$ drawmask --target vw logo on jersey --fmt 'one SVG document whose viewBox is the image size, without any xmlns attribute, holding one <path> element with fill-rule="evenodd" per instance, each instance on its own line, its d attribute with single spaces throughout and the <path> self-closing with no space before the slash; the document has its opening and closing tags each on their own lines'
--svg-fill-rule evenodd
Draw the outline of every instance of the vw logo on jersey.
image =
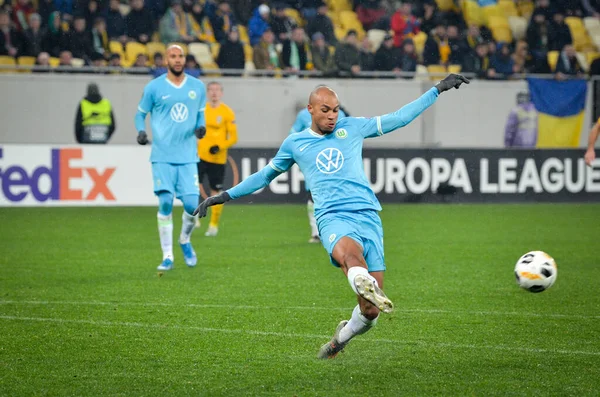
<svg viewBox="0 0 600 397">
<path fill-rule="evenodd" d="M 181 103 L 177 103 L 171 108 L 170 115 L 172 119 L 172 120 L 178 123 L 181 123 L 187 120 L 188 116 L 188 109 L 185 104 Z"/>
<path fill-rule="evenodd" d="M 316 165 L 319 171 L 325 174 L 332 174 L 338 172 L 342 167 L 344 162 L 344 158 L 342 153 L 339 149 L 335 148 L 328 148 L 321 151 L 317 156 L 316 161 Z"/>
</svg>

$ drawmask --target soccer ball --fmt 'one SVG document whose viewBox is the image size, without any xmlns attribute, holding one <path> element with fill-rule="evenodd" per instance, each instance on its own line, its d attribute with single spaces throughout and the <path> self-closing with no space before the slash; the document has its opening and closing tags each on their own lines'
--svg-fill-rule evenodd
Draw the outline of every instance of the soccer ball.
<svg viewBox="0 0 600 397">
<path fill-rule="evenodd" d="M 557 276 L 557 266 L 553 258 L 546 253 L 541 251 L 531 251 L 522 256 L 517 262 L 515 266 L 515 274 L 516 280 L 519 286 L 531 292 L 538 293 L 550 288 L 556 280 Z"/>
</svg>

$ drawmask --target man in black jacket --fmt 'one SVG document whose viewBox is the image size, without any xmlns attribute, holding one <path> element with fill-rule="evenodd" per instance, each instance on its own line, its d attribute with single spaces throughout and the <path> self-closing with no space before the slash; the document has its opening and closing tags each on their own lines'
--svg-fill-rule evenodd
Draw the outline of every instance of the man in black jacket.
<svg viewBox="0 0 600 397">
<path fill-rule="evenodd" d="M 216 62 L 221 69 L 238 69 L 243 70 L 245 66 L 245 55 L 243 46 L 239 40 L 239 32 L 235 29 L 229 32 L 227 40 L 222 43 L 219 52 Z"/>
<path fill-rule="evenodd" d="M 283 43 L 282 54 L 283 65 L 288 70 L 294 72 L 301 70 L 306 70 L 307 60 L 307 55 L 305 47 L 305 36 L 304 29 L 300 27 L 296 27 L 292 33 L 291 40 L 287 40 Z"/>
<path fill-rule="evenodd" d="M 83 98 L 78 107 L 75 124 L 75 135 L 78 143 L 87 144 L 106 144 L 114 132 L 116 127 L 112 106 L 109 100 L 102 98 L 99 91 L 97 84 L 92 83 L 87 86 L 87 96 Z"/>
<path fill-rule="evenodd" d="M 128 36 L 139 42 L 144 43 L 149 42 L 154 31 L 154 24 L 152 14 L 148 9 L 144 8 L 144 0 L 131 0 L 131 10 L 126 19 L 126 27 Z"/>
</svg>

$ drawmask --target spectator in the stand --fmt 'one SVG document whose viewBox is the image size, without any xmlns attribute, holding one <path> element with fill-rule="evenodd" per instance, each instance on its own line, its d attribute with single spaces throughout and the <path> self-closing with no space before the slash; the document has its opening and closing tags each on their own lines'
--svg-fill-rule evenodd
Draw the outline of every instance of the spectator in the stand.
<svg viewBox="0 0 600 397">
<path fill-rule="evenodd" d="M 29 28 L 29 16 L 35 12 L 35 10 L 30 1 L 31 0 L 17 0 L 14 6 L 13 11 L 13 15 L 14 29 L 18 32 L 23 32 Z"/>
<path fill-rule="evenodd" d="M 274 44 L 274 40 L 275 38 L 273 33 L 270 29 L 266 29 L 263 34 L 260 42 L 253 47 L 253 62 L 257 70 L 272 70 L 282 68 L 282 60 Z"/>
<path fill-rule="evenodd" d="M 92 37 L 93 51 L 107 57 L 110 52 L 109 45 L 109 39 L 108 34 L 106 30 L 106 25 L 105 21 L 101 16 L 94 21 L 94 26 L 92 30 Z"/>
<path fill-rule="evenodd" d="M 600 57 L 597 57 L 597 58 L 593 60 L 589 68 L 589 75 L 592 76 L 600 76 Z"/>
<path fill-rule="evenodd" d="M 222 42 L 216 61 L 220 69 L 238 69 L 243 70 L 245 66 L 245 57 L 243 44 L 239 41 L 239 32 L 235 29 L 230 31 L 227 40 Z"/>
<path fill-rule="evenodd" d="M 34 13 L 29 16 L 29 27 L 24 31 L 25 45 L 24 54 L 30 56 L 37 56 L 42 50 L 42 46 L 43 40 L 45 33 L 41 27 L 41 18 L 39 14 Z"/>
<path fill-rule="evenodd" d="M 383 5 L 381 0 L 355 0 L 357 17 L 363 26 L 365 30 L 369 30 L 374 24 L 384 17 L 386 13 L 386 9 Z"/>
<path fill-rule="evenodd" d="M 81 144 L 106 144 L 109 140 L 114 132 L 116 127 L 112 106 L 109 100 L 102 97 L 100 93 L 98 85 L 94 83 L 90 83 L 87 88 L 87 94 L 80 102 L 77 111 L 75 125 L 75 134 L 77 142 Z"/>
<path fill-rule="evenodd" d="M 207 26 L 202 27 L 195 22 L 191 15 L 184 11 L 181 0 L 172 0 L 170 7 L 160 21 L 160 25 L 159 29 L 162 42 L 166 44 L 173 42 L 183 42 L 187 44 L 200 41 L 205 42 L 214 42 L 214 36 L 212 32 L 207 30 Z"/>
<path fill-rule="evenodd" d="M 317 14 L 317 9 L 323 5 L 323 0 L 298 0 L 301 14 L 304 18 L 306 20 L 310 22 Z"/>
<path fill-rule="evenodd" d="M 470 49 L 466 41 L 461 37 L 457 26 L 453 25 L 449 25 L 447 29 L 448 44 L 450 49 L 449 64 L 458 65 L 462 65 L 466 56 Z"/>
<path fill-rule="evenodd" d="M 577 76 L 579 77 L 583 76 L 584 71 L 577 58 L 575 48 L 571 44 L 565 45 L 558 59 L 556 67 L 556 72 L 557 78 L 562 79 L 568 76 L 572 77 Z"/>
<path fill-rule="evenodd" d="M 358 41 L 357 32 L 354 30 L 349 30 L 346 35 L 344 42 L 339 43 L 336 49 L 334 58 L 337 67 L 340 72 L 350 73 L 354 75 L 359 73 L 361 71 L 360 60 L 360 53 L 358 47 Z"/>
<path fill-rule="evenodd" d="M 59 64 L 58 66 L 62 68 L 69 68 L 73 66 L 72 63 L 72 59 L 73 57 L 71 52 L 67 50 L 64 50 L 60 52 L 59 59 Z"/>
<path fill-rule="evenodd" d="M 548 33 L 549 49 L 552 51 L 560 51 L 564 46 L 568 44 L 572 44 L 572 38 L 569 27 L 564 21 L 564 16 L 560 11 L 553 15 L 553 20 L 549 24 L 548 29 Z"/>
<path fill-rule="evenodd" d="M 152 14 L 148 9 L 144 8 L 144 0 L 130 0 L 131 10 L 126 18 L 126 25 L 127 35 L 137 41 L 144 44 L 150 41 L 155 28 Z"/>
<path fill-rule="evenodd" d="M 337 75 L 337 69 L 333 55 L 330 50 L 324 36 L 321 32 L 315 32 L 312 37 L 312 43 L 311 47 L 312 59 L 315 69 L 322 72 L 324 77 L 332 77 Z"/>
<path fill-rule="evenodd" d="M 209 20 L 210 15 L 205 6 L 205 5 L 209 4 L 208 2 L 203 5 L 196 1 L 191 7 L 191 12 L 185 15 L 190 15 L 193 27 L 193 29 L 200 32 L 200 36 L 199 37 L 201 41 L 209 43 L 215 43 L 216 39 L 214 35 L 214 31 L 212 25 L 210 18 Z"/>
<path fill-rule="evenodd" d="M 491 59 L 491 68 L 495 71 L 497 79 L 507 79 L 513 74 L 514 70 L 514 62 L 511 57 L 510 47 L 509 47 L 508 43 L 502 42 L 497 44 L 497 51 Z"/>
<path fill-rule="evenodd" d="M 428 34 L 440 23 L 440 16 L 437 10 L 436 3 L 434 2 L 425 2 L 423 6 L 424 8 L 424 14 L 420 21 L 420 30 Z"/>
<path fill-rule="evenodd" d="M 365 36 L 361 42 L 359 46 L 359 61 L 360 71 L 367 71 L 367 72 L 375 70 L 375 56 L 373 50 L 373 45 L 371 41 Z"/>
<path fill-rule="evenodd" d="M 513 52 L 512 57 L 514 64 L 514 69 L 515 73 L 530 73 L 534 68 L 534 64 L 533 57 L 529 53 L 529 48 L 527 44 L 524 40 L 519 40 L 516 44 L 514 54 Z"/>
<path fill-rule="evenodd" d="M 394 46 L 394 36 L 387 34 L 384 39 L 379 48 L 375 54 L 375 70 L 380 71 L 391 71 L 400 72 L 400 54 L 399 49 Z"/>
<path fill-rule="evenodd" d="M 269 24 L 270 7 L 265 4 L 261 4 L 260 6 L 256 8 L 252 17 L 249 22 L 248 31 L 250 42 L 252 46 L 256 45 L 260 40 L 264 32 L 268 29 L 270 29 Z"/>
<path fill-rule="evenodd" d="M 289 39 L 291 37 L 291 33 L 296 26 L 296 24 L 291 18 L 286 15 L 285 10 L 285 5 L 280 3 L 275 5 L 275 14 L 271 16 L 270 21 L 270 27 L 278 42 L 282 42 Z"/>
<path fill-rule="evenodd" d="M 103 17 L 103 16 L 99 9 L 99 5 L 97 1 L 95 0 L 89 0 L 88 4 L 87 2 L 87 7 L 85 11 L 86 26 L 90 27 L 94 25 L 97 18 Z"/>
<path fill-rule="evenodd" d="M 252 15 L 252 11 L 256 6 L 253 1 L 243 0 L 229 0 L 235 18 L 237 23 L 242 25 L 247 26 L 250 19 Z"/>
<path fill-rule="evenodd" d="M 110 0 L 109 8 L 106 14 L 106 19 L 107 31 L 108 35 L 111 40 L 117 40 L 123 43 L 127 43 L 127 33 L 126 24 L 125 20 L 122 15 L 119 8 L 119 0 Z"/>
<path fill-rule="evenodd" d="M 201 67 L 198 63 L 193 55 L 189 54 L 186 57 L 185 70 L 184 68 L 185 73 L 194 77 L 198 78 L 201 74 Z"/>
<path fill-rule="evenodd" d="M 66 33 L 62 31 L 61 24 L 61 17 L 59 12 L 57 11 L 51 13 L 49 18 L 48 25 L 46 32 L 42 41 L 42 47 L 43 51 L 48 52 L 51 57 L 59 57 L 60 52 L 63 44 L 66 39 Z"/>
<path fill-rule="evenodd" d="M 333 23 L 327 14 L 328 10 L 327 5 L 323 3 L 317 10 L 317 14 L 307 25 L 307 34 L 311 37 L 318 32 L 322 33 L 326 42 L 334 46 L 337 42 L 334 32 L 334 27 Z"/>
<path fill-rule="evenodd" d="M 488 54 L 488 45 L 485 43 L 479 43 L 474 50 L 466 56 L 464 62 L 462 66 L 462 72 L 467 73 L 471 73 L 475 74 L 479 78 L 486 78 L 489 76 L 493 76 L 494 72 L 490 68 L 490 60 Z"/>
<path fill-rule="evenodd" d="M 141 53 L 136 56 L 136 59 L 133 65 L 131 66 L 139 68 L 143 68 L 147 67 L 148 62 L 148 58 L 145 54 L 141 54 Z"/>
<path fill-rule="evenodd" d="M 402 45 L 402 51 L 400 63 L 400 67 L 403 72 L 416 72 L 416 68 L 418 63 L 418 55 L 414 43 L 412 39 L 405 39 Z"/>
<path fill-rule="evenodd" d="M 539 59 L 547 57 L 547 53 L 550 49 L 550 40 L 549 35 L 548 22 L 544 13 L 540 11 L 541 12 L 534 13 L 526 32 L 527 42 L 531 51 L 535 58 Z"/>
<path fill-rule="evenodd" d="M 553 0 L 556 4 L 558 10 L 562 11 L 566 16 L 575 16 L 581 18 L 585 16 L 583 10 L 582 1 L 578 0 Z"/>
<path fill-rule="evenodd" d="M 469 46 L 472 50 L 475 50 L 476 46 L 481 43 L 485 41 L 482 36 L 480 30 L 479 26 L 475 25 L 477 24 L 473 24 L 471 25 L 470 25 L 467 32 L 466 41 Z"/>
<path fill-rule="evenodd" d="M 582 5 L 587 16 L 591 16 L 600 19 L 600 1 L 598 0 L 581 0 Z"/>
<path fill-rule="evenodd" d="M 41 17 L 42 21 L 42 27 L 47 28 L 50 15 L 52 12 L 56 11 L 56 8 L 53 0 L 39 0 L 38 3 L 38 12 Z"/>
<path fill-rule="evenodd" d="M 110 55 L 108 65 L 110 67 L 118 67 L 118 68 L 122 67 L 121 61 L 121 57 L 118 53 L 114 53 Z"/>
<path fill-rule="evenodd" d="M 153 55 L 153 68 L 152 68 L 150 73 L 155 77 L 157 77 L 168 72 L 165 64 L 163 55 L 159 52 L 158 52 Z"/>
<path fill-rule="evenodd" d="M 545 16 L 545 20 L 547 21 L 551 21 L 555 12 L 556 12 L 556 9 L 551 5 L 549 0 L 537 0 L 536 2 L 536 6 L 533 13 L 536 14 L 542 14 Z"/>
<path fill-rule="evenodd" d="M 92 68 L 93 67 L 104 67 L 106 64 L 105 60 L 104 55 L 100 54 L 101 53 L 93 52 L 90 58 Z"/>
<path fill-rule="evenodd" d="M 14 57 L 19 56 L 22 51 L 23 42 L 22 35 L 12 28 L 9 15 L 5 10 L 0 10 L 0 55 L 10 56 Z"/>
<path fill-rule="evenodd" d="M 72 53 L 73 57 L 88 60 L 93 50 L 91 36 L 90 32 L 86 30 L 86 21 L 84 17 L 80 16 L 74 18 L 72 29 L 65 38 L 64 48 L 69 50 Z"/>
<path fill-rule="evenodd" d="M 74 7 L 74 0 L 54 0 L 56 11 L 60 12 L 64 19 L 67 20 L 71 20 L 72 18 Z"/>
<path fill-rule="evenodd" d="M 221 42 L 227 39 L 230 33 L 236 26 L 237 22 L 231 9 L 230 3 L 224 0 L 219 3 L 216 11 L 212 17 L 210 17 L 210 23 L 211 23 L 215 38 L 217 42 Z"/>
<path fill-rule="evenodd" d="M 445 26 L 440 24 L 430 33 L 425 43 L 423 54 L 423 63 L 427 66 L 432 65 L 445 64 L 449 58 L 450 48 L 448 44 L 446 30 Z"/>
<path fill-rule="evenodd" d="M 394 32 L 394 44 L 396 47 L 400 47 L 405 37 L 411 37 L 420 32 L 420 24 L 416 17 L 412 13 L 412 3 L 404 2 L 398 8 L 391 18 L 391 28 Z"/>
<path fill-rule="evenodd" d="M 43 67 L 46 69 L 34 69 L 33 72 L 36 73 L 49 73 L 50 71 L 49 69 L 51 66 L 49 62 L 50 58 L 50 55 L 46 52 L 40 52 L 37 56 L 35 64 L 35 66 Z"/>
<path fill-rule="evenodd" d="M 297 72 L 301 70 L 306 70 L 307 62 L 308 61 L 306 49 L 306 41 L 304 29 L 300 27 L 296 27 L 292 32 L 291 39 L 284 41 L 281 56 L 283 63 L 283 65 L 287 71 L 293 72 Z"/>
<path fill-rule="evenodd" d="M 517 106 L 512 109 L 506 122 L 505 127 L 504 143 L 506 148 L 535 148 L 537 141 L 537 111 L 531 101 L 529 93 L 525 92 L 520 92 L 517 96 Z"/>
</svg>

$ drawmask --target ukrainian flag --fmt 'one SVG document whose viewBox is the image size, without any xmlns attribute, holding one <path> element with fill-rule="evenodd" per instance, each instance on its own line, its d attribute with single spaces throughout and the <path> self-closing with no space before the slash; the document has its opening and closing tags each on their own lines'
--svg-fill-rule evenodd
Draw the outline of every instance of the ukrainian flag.
<svg viewBox="0 0 600 397">
<path fill-rule="evenodd" d="M 580 138 L 583 121 L 587 90 L 587 82 L 583 80 L 571 80 L 561 81 L 530 78 L 528 82 L 532 102 L 538 112 L 538 133 L 537 148 L 552 148 L 579 147 Z"/>
</svg>

